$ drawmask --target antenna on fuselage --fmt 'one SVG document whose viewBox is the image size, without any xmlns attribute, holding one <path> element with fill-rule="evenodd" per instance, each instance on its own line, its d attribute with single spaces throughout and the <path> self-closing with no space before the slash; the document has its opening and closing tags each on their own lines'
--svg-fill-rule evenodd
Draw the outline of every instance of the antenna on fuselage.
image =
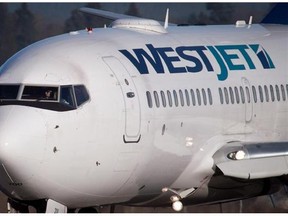
<svg viewBox="0 0 288 216">
<path fill-rule="evenodd" d="M 248 25 L 252 25 L 253 17 L 254 16 L 250 16 Z"/>
<path fill-rule="evenodd" d="M 253 16 L 250 16 L 248 24 L 248 29 L 251 28 L 253 20 Z"/>
<path fill-rule="evenodd" d="M 169 8 L 167 8 L 166 12 L 165 23 L 164 24 L 164 28 L 167 29 L 168 28 L 169 16 Z"/>
</svg>

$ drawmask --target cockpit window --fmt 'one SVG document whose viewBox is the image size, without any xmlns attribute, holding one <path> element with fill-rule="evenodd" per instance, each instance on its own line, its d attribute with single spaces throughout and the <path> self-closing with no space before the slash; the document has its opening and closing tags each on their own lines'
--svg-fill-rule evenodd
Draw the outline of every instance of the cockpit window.
<svg viewBox="0 0 288 216">
<path fill-rule="evenodd" d="M 9 85 L 0 85 L 0 105 L 16 105 L 29 106 L 44 109 L 56 111 L 67 111 L 76 109 L 85 102 L 89 100 L 89 95 L 84 85 L 80 85 L 50 86 L 20 85 L 14 84 Z"/>
<path fill-rule="evenodd" d="M 0 85 L 0 100 L 7 100 L 12 99 L 12 100 L 17 98 L 18 93 L 20 85 Z"/>
<path fill-rule="evenodd" d="M 72 86 L 62 86 L 61 88 L 60 103 L 67 105 L 71 107 L 75 107 L 75 103 L 73 91 Z"/>
<path fill-rule="evenodd" d="M 48 87 L 30 86 L 25 86 L 23 92 L 21 99 L 26 100 L 46 100 L 57 101 L 58 99 L 58 87 Z"/>
<path fill-rule="evenodd" d="M 77 104 L 78 107 L 84 103 L 89 100 L 89 95 L 84 85 L 76 85 L 78 86 L 74 86 L 75 95 Z"/>
</svg>

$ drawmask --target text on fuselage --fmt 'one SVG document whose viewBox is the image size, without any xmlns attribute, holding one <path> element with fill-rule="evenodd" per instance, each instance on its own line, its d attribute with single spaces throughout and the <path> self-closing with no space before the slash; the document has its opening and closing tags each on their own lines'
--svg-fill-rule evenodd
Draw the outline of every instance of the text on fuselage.
<svg viewBox="0 0 288 216">
<path fill-rule="evenodd" d="M 197 73 L 207 69 L 207 72 L 216 72 L 217 74 L 218 80 L 223 81 L 227 79 L 228 75 L 228 71 L 237 71 L 252 70 L 256 69 L 255 61 L 259 61 L 264 69 L 271 69 L 275 68 L 271 58 L 264 48 L 258 44 L 225 45 L 207 46 L 180 46 L 175 48 L 169 47 L 155 47 L 151 44 L 146 44 L 147 51 L 141 48 L 135 49 L 131 52 L 127 50 L 118 50 L 125 56 L 126 56 L 137 69 L 140 74 L 149 74 L 147 63 L 149 62 L 150 64 L 158 74 L 164 73 L 164 64 L 170 73 Z M 215 70 L 219 67 L 218 71 Z"/>
</svg>

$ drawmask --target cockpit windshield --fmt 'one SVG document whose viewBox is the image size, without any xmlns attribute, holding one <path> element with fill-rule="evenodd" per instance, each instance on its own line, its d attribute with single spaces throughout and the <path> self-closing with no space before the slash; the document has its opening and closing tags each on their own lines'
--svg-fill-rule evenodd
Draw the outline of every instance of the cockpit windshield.
<svg viewBox="0 0 288 216">
<path fill-rule="evenodd" d="M 0 85 L 0 105 L 17 105 L 30 106 L 45 109 L 57 111 L 67 111 L 76 109 L 86 102 L 90 99 L 87 90 L 84 85 L 76 85 L 54 86 L 46 86 L 24 85 L 20 85 L 13 84 L 9 85 Z"/>
<path fill-rule="evenodd" d="M 0 85 L 0 100 L 10 100 L 10 99 L 12 100 L 17 98 L 19 89 L 20 87 L 20 85 Z"/>
<path fill-rule="evenodd" d="M 71 86 L 62 86 L 61 89 L 61 94 L 60 103 L 64 104 L 71 107 L 75 107 L 75 102 L 73 90 Z"/>
<path fill-rule="evenodd" d="M 28 100 L 40 100 L 57 101 L 58 99 L 58 87 L 50 87 L 32 86 L 25 86 L 22 94 L 21 99 Z"/>
</svg>

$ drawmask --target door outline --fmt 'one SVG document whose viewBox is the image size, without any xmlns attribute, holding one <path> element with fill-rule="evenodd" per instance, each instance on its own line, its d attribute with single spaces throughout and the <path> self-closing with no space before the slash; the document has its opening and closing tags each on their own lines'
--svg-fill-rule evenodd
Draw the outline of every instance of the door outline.
<svg viewBox="0 0 288 216">
<path fill-rule="evenodd" d="M 253 98 L 252 89 L 249 81 L 246 77 L 242 77 L 241 79 L 244 92 L 245 92 L 244 95 L 246 96 L 245 101 L 245 123 L 251 123 L 251 122 L 253 118 Z M 246 91 L 247 87 L 249 91 L 249 92 Z M 249 104 L 248 100 L 249 98 L 250 102 Z"/>
<path fill-rule="evenodd" d="M 126 68 L 116 57 L 112 56 L 101 57 L 105 63 L 110 69 L 110 70 L 114 75 L 120 85 L 123 97 L 125 109 L 125 127 L 123 137 L 123 143 L 138 143 L 141 138 L 140 130 L 141 124 L 141 109 L 140 105 L 139 98 L 135 84 Z"/>
</svg>

